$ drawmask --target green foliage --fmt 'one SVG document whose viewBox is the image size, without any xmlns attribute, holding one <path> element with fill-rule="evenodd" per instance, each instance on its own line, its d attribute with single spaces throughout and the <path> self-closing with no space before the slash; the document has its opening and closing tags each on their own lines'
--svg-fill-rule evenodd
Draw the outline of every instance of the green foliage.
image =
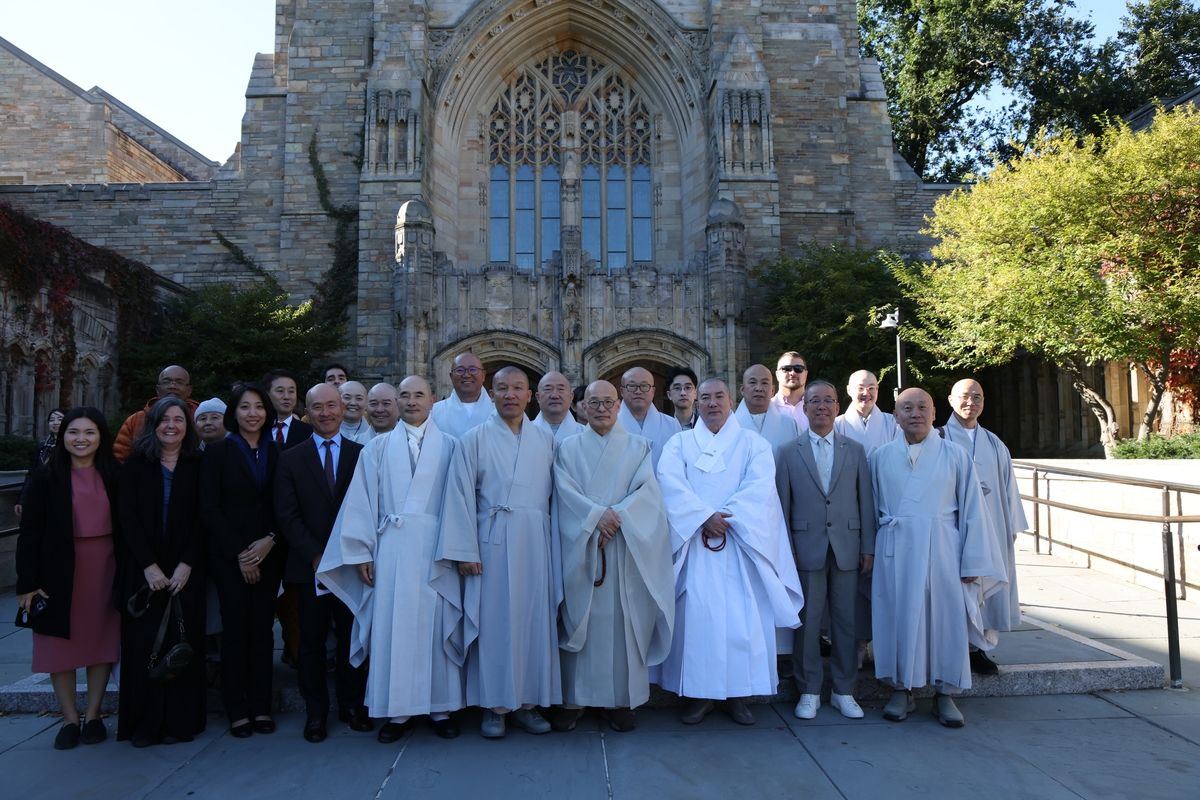
<svg viewBox="0 0 1200 800">
<path fill-rule="evenodd" d="M 1120 441 L 1113 449 L 1114 458 L 1121 459 L 1200 459 L 1200 432 L 1169 437 L 1152 434 L 1144 440 L 1128 439 Z"/>
<path fill-rule="evenodd" d="M 1128 80 L 1138 94 L 1139 105 L 1158 99 L 1164 101 L 1178 96 L 1195 87 L 1200 80 L 1200 12 L 1186 0 L 1145 0 L 1127 3 L 1128 16 L 1124 17 L 1117 39 L 1128 58 Z"/>
<path fill-rule="evenodd" d="M 28 468 L 32 457 L 37 448 L 37 442 L 29 437 L 15 435 L 0 435 L 0 470 L 24 470 Z"/>
<path fill-rule="evenodd" d="M 755 274 L 767 291 L 766 313 L 757 321 L 768 333 L 768 343 L 777 354 L 794 349 L 805 357 L 810 370 L 809 379 L 827 379 L 842 391 L 852 373 L 866 367 L 881 379 L 881 396 L 890 397 L 895 384 L 895 334 L 879 329 L 881 316 L 899 305 L 908 313 L 911 309 L 891 271 L 891 263 L 900 258 L 886 252 L 809 243 L 802 246 L 798 257 L 780 256 L 756 267 Z M 911 352 L 907 364 L 910 382 L 940 384 L 937 376 L 930 373 L 930 358 Z"/>
<path fill-rule="evenodd" d="M 268 281 L 243 287 L 221 282 L 201 287 L 194 295 L 174 300 L 166 311 L 166 320 L 159 334 L 135 347 L 130 354 L 136 385 L 145 397 L 151 396 L 159 372 L 167 365 L 180 364 L 191 372 L 194 398 L 227 397 L 234 382 L 257 381 L 267 370 L 283 366 L 300 374 L 303 382 L 317 382 L 316 371 L 329 354 L 346 345 L 345 328 L 341 325 L 330 325 L 325 317 L 315 311 L 311 302 L 292 307 L 286 293 Z"/>
</svg>

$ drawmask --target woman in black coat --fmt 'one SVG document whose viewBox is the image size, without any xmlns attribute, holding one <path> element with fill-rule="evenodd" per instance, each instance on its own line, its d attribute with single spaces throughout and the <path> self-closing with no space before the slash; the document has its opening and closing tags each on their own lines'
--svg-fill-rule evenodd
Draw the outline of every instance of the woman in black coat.
<svg viewBox="0 0 1200 800">
<path fill-rule="evenodd" d="M 241 384 L 235 388 L 224 421 L 230 437 L 206 445 L 201 467 L 200 514 L 208 533 L 209 567 L 217 589 L 221 612 L 222 694 L 232 736 L 245 739 L 254 732 L 271 733 L 276 727 L 270 713 L 272 694 L 274 608 L 287 554 L 282 538 L 276 543 L 272 497 L 274 476 L 281 450 L 265 433 L 274 424 L 275 412 L 264 389 L 255 384 Z"/>
<path fill-rule="evenodd" d="M 106 739 L 105 724 L 98 718 L 113 663 L 118 659 L 120 621 L 113 602 L 117 570 L 116 553 L 120 551 L 119 528 L 116 520 L 118 464 L 112 455 L 112 438 L 103 414 L 96 408 L 80 407 L 66 413 L 50 461 L 32 479 L 22 516 L 16 554 L 18 604 L 29 616 L 33 635 L 33 671 L 48 673 L 65 718 L 54 744 L 56 749 L 71 749 L 80 743 L 93 744 Z M 76 669 L 87 668 L 88 705 L 82 722 L 76 704 Z"/>
<path fill-rule="evenodd" d="M 119 504 L 123 543 L 123 564 L 117 597 L 121 618 L 121 667 L 117 740 L 131 739 L 134 747 L 190 741 L 205 728 L 206 675 L 202 652 L 197 651 L 189 665 L 170 683 L 151 681 L 148 671 L 152 656 L 159 660 L 181 641 L 180 621 L 190 645 L 199 649 L 205 634 L 206 581 L 203 572 L 206 543 L 199 517 L 200 451 L 198 435 L 190 422 L 190 410 L 184 401 L 170 396 L 159 400 L 147 413 L 144 428 L 133 443 L 121 476 Z M 173 597 L 178 597 L 182 620 L 172 615 L 157 655 L 154 648 L 160 626 Z M 133 616 L 128 607 L 129 599 L 137 594 Z"/>
</svg>

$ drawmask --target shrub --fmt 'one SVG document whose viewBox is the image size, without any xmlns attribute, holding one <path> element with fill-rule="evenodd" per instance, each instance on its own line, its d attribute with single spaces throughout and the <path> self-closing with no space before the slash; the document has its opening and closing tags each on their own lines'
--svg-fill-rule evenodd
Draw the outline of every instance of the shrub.
<svg viewBox="0 0 1200 800">
<path fill-rule="evenodd" d="M 1119 441 L 1114 448 L 1113 454 L 1116 459 L 1200 459 L 1200 432 L 1166 437 L 1156 434 L 1150 434 L 1146 440 L 1127 439 Z"/>
<path fill-rule="evenodd" d="M 22 470 L 27 469 L 37 446 L 37 442 L 30 438 L 18 435 L 0 435 L 0 470 Z"/>
</svg>

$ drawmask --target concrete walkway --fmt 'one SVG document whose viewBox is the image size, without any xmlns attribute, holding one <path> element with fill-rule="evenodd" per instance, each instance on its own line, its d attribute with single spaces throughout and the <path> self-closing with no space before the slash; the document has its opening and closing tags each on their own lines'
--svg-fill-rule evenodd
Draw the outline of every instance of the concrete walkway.
<svg viewBox="0 0 1200 800">
<path fill-rule="evenodd" d="M 790 704 L 756 705 L 757 725 L 743 728 L 719 711 L 694 728 L 680 724 L 676 708 L 640 710 L 637 732 L 614 734 L 590 714 L 573 733 L 534 737 L 514 729 L 500 742 L 479 738 L 477 712 L 462 713 L 463 737 L 442 742 L 424 725 L 397 744 L 385 746 L 334 721 L 329 740 L 317 746 L 301 740 L 301 714 L 279 714 L 276 734 L 234 741 L 217 715 L 196 742 L 139 750 L 113 740 L 60 753 L 51 749 L 59 719 L 18 713 L 0 717 L 0 769 L 6 798 L 154 798 L 247 796 L 262 797 L 438 798 L 455 796 L 601 798 L 936 798 L 960 795 L 976 798 L 1195 798 L 1200 796 L 1200 692 L 1155 690 L 1045 696 L 964 698 L 960 703 L 968 724 L 958 731 L 941 728 L 929 712 L 930 700 L 918 700 L 918 712 L 901 724 L 881 720 L 881 701 L 865 701 L 866 720 L 849 722 L 825 705 L 812 722 L 794 719 Z M 1151 658 L 1165 653 L 1165 625 L 1152 593 L 1049 557 L 1020 554 L 1021 595 L 1029 615 Z M 1005 640 L 1018 662 L 1062 646 L 1075 653 L 1080 643 L 1031 626 Z M 1181 603 L 1181 617 L 1187 618 L 1185 682 L 1200 683 L 1194 648 L 1200 645 L 1200 607 Z M 0 652 L 5 676 L 28 676 L 28 648 L 18 663 L 20 632 L 1 629 Z"/>
</svg>

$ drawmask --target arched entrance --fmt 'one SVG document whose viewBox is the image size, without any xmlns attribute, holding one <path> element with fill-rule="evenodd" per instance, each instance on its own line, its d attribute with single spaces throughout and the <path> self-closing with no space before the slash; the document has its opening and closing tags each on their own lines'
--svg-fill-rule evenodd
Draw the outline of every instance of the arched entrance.
<svg viewBox="0 0 1200 800">
<path fill-rule="evenodd" d="M 546 372 L 536 370 L 528 365 L 509 360 L 484 361 L 484 367 L 487 374 L 484 383 L 485 388 L 490 394 L 492 390 L 492 384 L 495 373 L 506 367 L 512 366 L 522 369 L 529 378 L 530 388 L 535 393 L 526 410 L 527 416 L 531 419 L 535 419 L 539 411 L 536 393 L 538 383 Z"/>
<path fill-rule="evenodd" d="M 537 383 L 546 372 L 560 369 L 560 355 L 558 349 L 545 341 L 515 331 L 493 330 L 462 338 L 445 347 L 433 356 L 431 367 L 435 395 L 440 399 L 447 397 L 452 390 L 449 374 L 455 357 L 463 352 L 471 352 L 482 362 L 486 372 L 484 387 L 490 392 L 494 373 L 506 366 L 515 366 L 523 369 L 529 378 L 531 389 L 536 390 Z M 527 409 L 530 418 L 535 417 L 538 410 L 535 397 Z"/>
<path fill-rule="evenodd" d="M 619 387 L 622 374 L 629 369 L 640 366 L 646 369 L 653 375 L 656 389 L 654 403 L 656 408 L 664 413 L 671 413 L 674 407 L 666 397 L 665 374 L 674 366 L 687 366 L 694 370 L 701 380 L 711 374 L 711 359 L 708 353 L 692 342 L 662 329 L 634 329 L 611 335 L 594 343 L 583 352 L 584 374 L 588 381 L 604 379 Z"/>
<path fill-rule="evenodd" d="M 674 409 L 673 405 L 666 396 L 666 386 L 665 375 L 672 365 L 657 361 L 645 360 L 637 360 L 623 365 L 614 369 L 607 374 L 601 375 L 599 379 L 607 381 L 617 387 L 619 393 L 621 390 L 623 373 L 636 367 L 641 367 L 652 373 L 655 390 L 653 404 L 661 412 L 667 414 L 673 413 Z"/>
</svg>

